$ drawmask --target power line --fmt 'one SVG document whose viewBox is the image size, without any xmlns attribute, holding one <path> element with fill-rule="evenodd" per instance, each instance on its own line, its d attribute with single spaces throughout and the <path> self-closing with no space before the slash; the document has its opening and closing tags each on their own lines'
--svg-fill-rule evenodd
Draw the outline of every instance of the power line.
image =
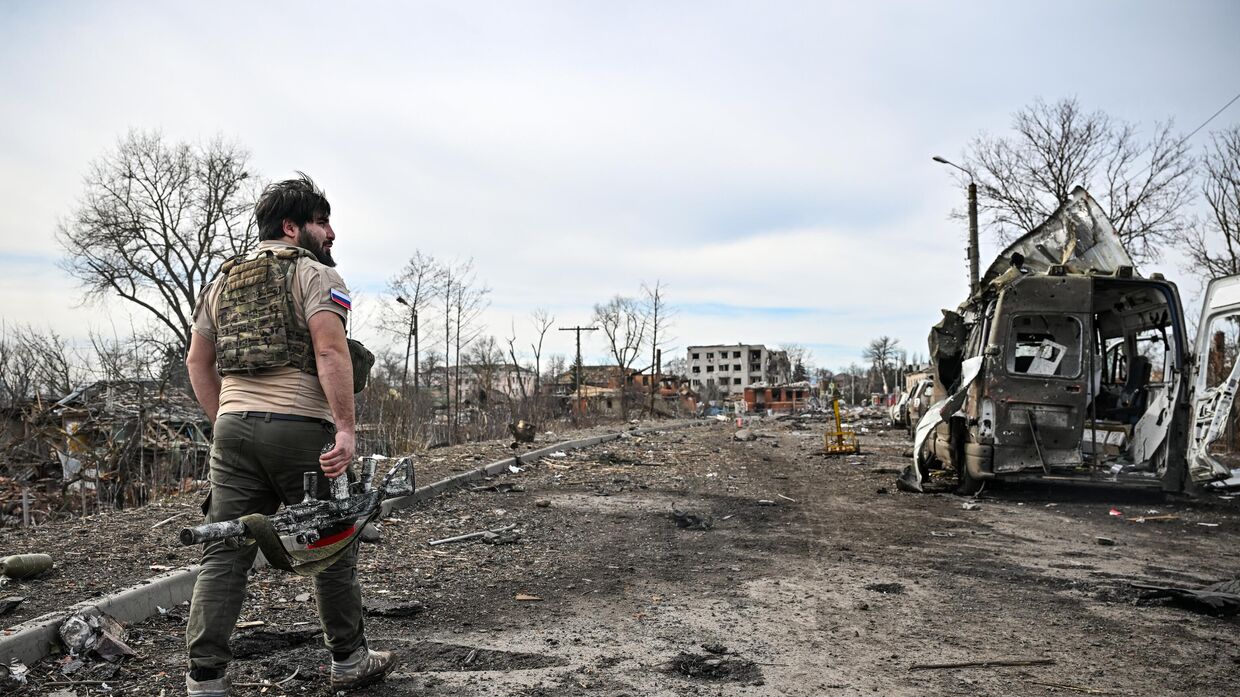
<svg viewBox="0 0 1240 697">
<path fill-rule="evenodd" d="M 1181 145 L 1187 141 L 1238 100 L 1240 100 L 1240 93 L 1237 93 L 1234 97 L 1205 121 L 1181 140 L 1179 144 Z"/>
<path fill-rule="evenodd" d="M 1218 116 L 1238 100 L 1240 100 L 1240 93 L 1237 93 L 1235 96 L 1191 132 L 1176 143 L 1175 150 L 1179 150 L 1188 140 L 1199 132 Z M 1152 169 L 1155 163 L 1152 157 L 1150 164 L 1148 164 L 1133 176 L 1125 178 L 1125 185 L 1131 184 L 1132 180 L 1142 176 Z"/>
</svg>

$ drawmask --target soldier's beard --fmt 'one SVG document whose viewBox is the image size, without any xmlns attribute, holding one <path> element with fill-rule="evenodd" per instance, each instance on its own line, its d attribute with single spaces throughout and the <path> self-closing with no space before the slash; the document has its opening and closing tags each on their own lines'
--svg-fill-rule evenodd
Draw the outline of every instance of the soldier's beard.
<svg viewBox="0 0 1240 697">
<path fill-rule="evenodd" d="M 299 229 L 298 240 L 298 246 L 312 253 L 319 262 L 329 267 L 334 267 L 336 264 L 329 250 L 325 249 L 319 241 L 306 233 L 305 228 Z"/>
</svg>

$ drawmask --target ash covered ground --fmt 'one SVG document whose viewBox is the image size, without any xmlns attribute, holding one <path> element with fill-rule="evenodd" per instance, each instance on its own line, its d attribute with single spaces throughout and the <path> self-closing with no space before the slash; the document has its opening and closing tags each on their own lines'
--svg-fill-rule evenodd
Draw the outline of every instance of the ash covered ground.
<svg viewBox="0 0 1240 697">
<path fill-rule="evenodd" d="M 728 423 L 630 438 L 538 461 L 524 470 L 444 495 L 385 521 L 381 543 L 363 546 L 359 568 L 371 614 L 367 620 L 372 646 L 397 651 L 399 665 L 387 681 L 360 695 L 510 695 L 514 697 L 679 695 L 1232 694 L 1240 672 L 1240 621 L 1138 600 L 1128 581 L 1201 585 L 1240 574 L 1240 505 L 1217 497 L 1186 499 L 1117 489 L 1040 485 L 985 490 L 975 502 L 944 492 L 920 495 L 896 492 L 893 479 L 907 461 L 908 437 L 870 420 L 860 455 L 828 457 L 820 454 L 825 423 L 812 418 L 758 423 L 755 441 L 737 442 Z M 234 643 L 236 694 L 328 695 L 327 654 L 322 647 L 309 581 L 268 569 L 255 573 Z M 136 656 L 119 664 L 89 663 L 64 676 L 59 655 L 32 666 L 28 685 L 15 694 L 99 694 L 99 686 L 51 684 L 93 680 L 106 682 L 114 695 L 183 695 L 185 606 L 127 629 Z M 76 579 L 72 599 L 151 575 L 150 566 L 192 562 L 188 552 L 172 552 L 173 523 L 160 544 L 146 542 L 150 525 L 181 510 L 167 506 L 78 523 L 75 536 L 53 552 L 106 550 L 97 586 L 84 585 L 90 576 L 63 568 L 14 592 L 44 598 Z M 507 525 L 519 534 L 501 545 L 469 540 L 430 548 L 427 541 Z M 920 669 L 926 665 L 987 661 L 1041 661 L 1036 665 Z M 483 464 L 462 452 L 441 462 L 443 475 Z M 503 455 L 498 443 L 480 456 L 486 463 Z M 420 468 L 420 484 L 439 478 Z"/>
</svg>

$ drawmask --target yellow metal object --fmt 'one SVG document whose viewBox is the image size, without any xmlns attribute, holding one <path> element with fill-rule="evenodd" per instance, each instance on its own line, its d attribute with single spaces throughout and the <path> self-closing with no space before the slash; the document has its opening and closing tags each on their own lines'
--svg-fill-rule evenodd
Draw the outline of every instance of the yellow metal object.
<svg viewBox="0 0 1240 697">
<path fill-rule="evenodd" d="M 839 400 L 835 399 L 833 403 L 834 422 L 835 426 L 834 431 L 829 431 L 824 434 L 824 449 L 827 454 L 854 454 L 860 452 L 860 445 L 855 431 L 842 429 L 839 404 Z"/>
</svg>

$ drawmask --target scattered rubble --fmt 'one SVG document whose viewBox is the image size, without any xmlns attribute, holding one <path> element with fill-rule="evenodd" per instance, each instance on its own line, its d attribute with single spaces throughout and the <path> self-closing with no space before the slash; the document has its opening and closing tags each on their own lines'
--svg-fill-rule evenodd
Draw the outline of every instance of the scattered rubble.
<svg viewBox="0 0 1240 697">
<path fill-rule="evenodd" d="M 22 685 L 26 684 L 29 668 L 15 657 L 6 665 L 0 662 L 0 677 L 3 677 L 3 681 L 12 684 Z"/>
<path fill-rule="evenodd" d="M 64 621 L 58 631 L 60 641 L 70 656 L 93 656 L 114 663 L 125 657 L 135 655 L 134 651 L 125 643 L 127 632 L 121 623 L 107 614 L 76 614 Z"/>
<path fill-rule="evenodd" d="M 715 682 L 733 682 L 757 685 L 763 684 L 763 675 L 761 670 L 754 662 L 738 658 L 721 658 L 715 655 L 709 655 L 681 652 L 671 660 L 668 669 L 671 673 L 694 679 Z"/>
<path fill-rule="evenodd" d="M 416 601 L 398 602 L 392 602 L 381 599 L 371 600 L 367 599 L 364 606 L 365 612 L 368 616 L 395 618 L 403 618 L 410 617 L 426 611 L 425 604 Z"/>
<path fill-rule="evenodd" d="M 509 423 L 508 428 L 514 439 L 511 447 L 517 447 L 518 444 L 529 444 L 535 442 L 536 427 L 532 424 L 520 419 L 517 423 Z"/>
<path fill-rule="evenodd" d="M 0 598 L 0 616 L 4 615 L 20 606 L 25 600 L 25 598 L 21 596 L 8 596 Z"/>
<path fill-rule="evenodd" d="M 302 646 L 320 637 L 323 632 L 317 627 L 298 629 L 268 629 L 262 628 L 238 632 L 234 634 L 229 643 L 235 659 L 246 659 L 267 656 L 292 647 Z"/>
<path fill-rule="evenodd" d="M 711 515 L 690 510 L 682 510 L 673 508 L 672 515 L 678 527 L 683 529 L 696 530 L 708 530 L 712 528 L 714 523 L 714 519 Z"/>
<path fill-rule="evenodd" d="M 1044 490 L 988 489 L 984 514 L 963 514 L 956 496 L 872 495 L 906 446 L 899 432 L 883 430 L 867 440 L 868 459 L 862 466 L 811 457 L 822 441 L 781 425 L 765 428 L 783 447 L 769 450 L 733 440 L 730 426 L 620 441 L 538 462 L 486 484 L 519 483 L 526 492 L 459 489 L 434 498 L 384 522 L 384 544 L 364 549 L 358 565 L 366 599 L 368 632 L 378 648 L 397 650 L 405 678 L 371 690 L 376 697 L 393 697 L 413 689 L 432 694 L 510 694 L 524 697 L 647 694 L 659 691 L 712 693 L 746 683 L 768 685 L 749 692 L 896 694 L 1005 693 L 1018 670 L 967 671 L 944 670 L 908 673 L 909 662 L 977 659 L 979 646 L 1003 660 L 1028 656 L 1018 648 L 1060 641 L 1095 649 L 1055 657 L 1070 682 L 1126 693 L 1226 694 L 1236 670 L 1228 661 L 1192 660 L 1229 640 L 1232 623 L 1203 617 L 1188 635 L 1168 628 L 1167 609 L 1132 607 L 1136 593 L 1116 573 L 1144 563 L 1146 578 L 1196 586 L 1196 576 L 1223 577 L 1238 504 L 1216 499 L 1152 504 L 1142 499 L 1056 498 L 1048 509 Z M 270 688 L 265 694 L 326 694 L 325 660 L 312 603 L 291 601 L 310 586 L 267 568 L 252 575 L 240 631 L 315 632 L 308 641 L 234 662 L 234 683 Z M 52 551 L 62 575 L 68 551 L 99 539 L 93 569 L 144 570 L 172 549 L 167 529 L 149 529 L 182 507 L 91 520 L 56 532 L 64 546 L 20 545 Z M 124 691 L 134 697 L 183 694 L 184 607 L 132 627 L 128 643 L 139 655 L 123 661 Z M 511 525 L 527 534 L 521 544 L 428 546 L 425 542 Z M 60 678 L 57 660 L 36 663 L 19 697 L 48 694 Z M 710 534 L 687 533 L 669 522 L 672 510 L 716 517 Z M 926 657 L 908 656 L 892 646 L 890 626 L 933 650 Z M 1131 515 L 1149 515 L 1151 504 L 1185 520 L 1130 526 Z M 1123 530 L 1123 544 L 1108 550 L 1094 546 L 1092 537 Z M 73 677 L 112 680 L 87 663 Z M 1140 671 L 1170 657 L 1178 671 Z M 477 466 L 469 453 L 439 467 Z M 1113 504 L 1130 513 L 1123 521 L 1104 515 Z M 566 670 L 521 675 L 522 669 L 565 666 Z M 415 641 L 425 636 L 460 637 L 451 643 Z M 934 613 L 935 622 L 920 622 L 910 609 Z M 1220 530 L 1196 527 L 1197 520 L 1218 521 Z M 684 647 L 689 647 L 678 668 L 668 661 Z M 530 654 L 497 651 L 519 645 Z M 22 594 L 52 585 L 34 582 Z M 837 666 L 864 667 L 836 675 Z M 284 688 L 273 687 L 301 668 Z M 1105 631 L 1114 620 L 1125 632 Z"/>
<path fill-rule="evenodd" d="M 22 554 L 13 555 L 0 559 L 0 577 L 17 580 L 34 578 L 52 569 L 54 564 L 51 556 L 46 554 Z"/>
<path fill-rule="evenodd" d="M 1147 591 L 1140 596 L 1140 600 L 1169 599 L 1175 605 L 1193 611 L 1220 617 L 1228 617 L 1240 614 L 1240 577 L 1215 583 L 1199 588 L 1190 588 L 1179 586 L 1168 586 L 1136 582 L 1130 584 L 1135 588 Z"/>
<path fill-rule="evenodd" d="M 434 546 L 451 543 L 475 539 L 480 539 L 491 544 L 506 544 L 515 542 L 520 539 L 520 535 L 512 532 L 516 525 L 516 523 L 489 530 L 483 530 L 431 541 L 427 544 Z"/>
</svg>

